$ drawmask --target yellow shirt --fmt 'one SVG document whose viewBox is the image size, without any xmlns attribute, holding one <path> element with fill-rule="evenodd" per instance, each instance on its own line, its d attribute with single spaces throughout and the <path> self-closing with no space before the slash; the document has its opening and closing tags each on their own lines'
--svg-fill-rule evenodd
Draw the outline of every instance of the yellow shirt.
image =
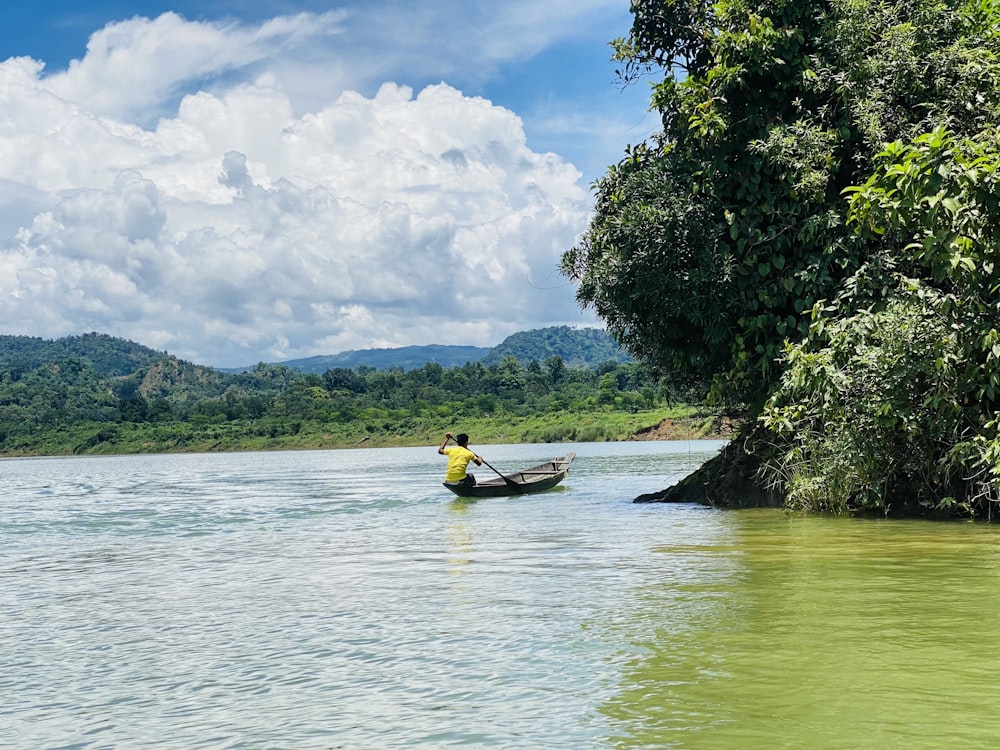
<svg viewBox="0 0 1000 750">
<path fill-rule="evenodd" d="M 444 448 L 444 452 L 448 457 L 448 462 L 445 479 L 446 482 L 458 482 L 462 480 L 466 477 L 466 470 L 469 463 L 475 459 L 476 454 L 467 448 L 460 446 L 452 446 Z"/>
</svg>

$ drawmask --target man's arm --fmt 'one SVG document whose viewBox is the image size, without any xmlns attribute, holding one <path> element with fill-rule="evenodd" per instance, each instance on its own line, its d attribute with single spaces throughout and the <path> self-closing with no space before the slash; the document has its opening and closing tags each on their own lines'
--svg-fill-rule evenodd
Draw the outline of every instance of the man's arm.
<svg viewBox="0 0 1000 750">
<path fill-rule="evenodd" d="M 452 433 L 448 432 L 440 445 L 438 449 L 439 454 L 445 455 L 445 448 L 449 440 L 453 438 Z"/>
</svg>

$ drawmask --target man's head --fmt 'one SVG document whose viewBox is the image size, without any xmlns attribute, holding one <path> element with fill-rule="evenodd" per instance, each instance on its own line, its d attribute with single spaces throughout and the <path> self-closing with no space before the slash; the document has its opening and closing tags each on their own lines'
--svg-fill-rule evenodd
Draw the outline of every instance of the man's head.
<svg viewBox="0 0 1000 750">
<path fill-rule="evenodd" d="M 468 443 L 469 437 L 466 433 L 461 433 L 456 436 L 456 441 L 459 446 L 466 447 Z"/>
</svg>

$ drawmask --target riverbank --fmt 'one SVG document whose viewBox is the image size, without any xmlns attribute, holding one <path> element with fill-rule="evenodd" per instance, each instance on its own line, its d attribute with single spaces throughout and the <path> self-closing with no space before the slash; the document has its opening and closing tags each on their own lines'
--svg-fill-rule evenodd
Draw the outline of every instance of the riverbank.
<svg viewBox="0 0 1000 750">
<path fill-rule="evenodd" d="M 730 440 L 738 433 L 738 426 L 732 418 L 715 415 L 695 414 L 689 417 L 681 418 L 667 418 L 652 426 L 640 430 L 627 438 L 631 440 L 692 440 L 711 439 Z"/>
<path fill-rule="evenodd" d="M 633 412 L 563 412 L 528 416 L 500 413 L 485 417 L 448 419 L 445 415 L 429 415 L 418 419 L 336 422 L 273 420 L 203 420 L 192 422 L 117 423 L 83 423 L 35 433 L 4 445 L 0 457 L 227 452 L 402 447 L 438 444 L 445 432 L 467 432 L 475 445 L 571 442 L 605 442 L 635 440 L 729 439 L 732 425 L 715 415 L 707 414 L 687 405 Z"/>
</svg>

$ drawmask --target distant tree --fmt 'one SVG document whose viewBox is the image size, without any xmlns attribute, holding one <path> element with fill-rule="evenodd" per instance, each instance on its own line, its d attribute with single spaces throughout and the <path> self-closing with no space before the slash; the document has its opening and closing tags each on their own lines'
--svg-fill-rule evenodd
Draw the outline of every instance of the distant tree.
<svg viewBox="0 0 1000 750">
<path fill-rule="evenodd" d="M 518 359 L 511 355 L 506 355 L 497 368 L 497 373 L 498 385 L 502 391 L 509 391 L 520 390 L 524 388 L 526 383 L 525 375 L 525 371 Z"/>
<path fill-rule="evenodd" d="M 619 391 L 618 382 L 617 378 L 614 372 L 607 372 L 600 377 L 598 388 L 598 399 L 601 404 L 613 404 Z"/>
<path fill-rule="evenodd" d="M 354 393 L 363 393 L 365 390 L 365 379 L 363 375 L 350 369 L 344 368 L 334 368 L 326 371 L 323 376 L 324 384 L 327 389 L 331 391 L 340 389 L 350 391 Z"/>
<path fill-rule="evenodd" d="M 565 376 L 566 372 L 566 364 L 561 356 L 556 355 L 545 359 L 545 365 L 550 379 L 553 384 L 557 384 L 561 382 Z"/>
<path fill-rule="evenodd" d="M 173 410 L 168 400 L 164 398 L 156 398 L 149 400 L 148 406 L 147 419 L 150 421 L 170 421 L 173 417 Z"/>
<path fill-rule="evenodd" d="M 442 382 L 443 372 L 443 367 L 439 364 L 435 362 L 428 362 L 423 367 L 421 371 L 426 383 L 433 385 L 438 385 Z"/>
<path fill-rule="evenodd" d="M 149 414 L 149 405 L 145 398 L 138 392 L 135 392 L 130 395 L 120 400 L 118 406 L 122 422 L 126 422 L 139 423 L 147 421 Z"/>
<path fill-rule="evenodd" d="M 244 404 L 246 417 L 250 419 L 259 419 L 265 415 L 267 407 L 267 402 L 262 398 L 255 396 L 250 396 L 244 399 Z"/>
</svg>

